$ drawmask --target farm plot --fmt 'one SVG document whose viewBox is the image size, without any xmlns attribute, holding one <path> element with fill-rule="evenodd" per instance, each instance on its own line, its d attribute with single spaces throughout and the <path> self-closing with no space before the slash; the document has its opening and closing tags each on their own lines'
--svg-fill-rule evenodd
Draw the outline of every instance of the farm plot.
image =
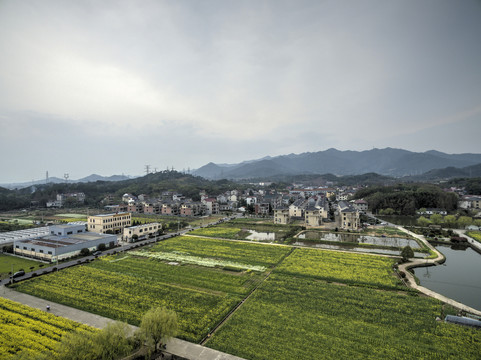
<svg viewBox="0 0 481 360">
<path fill-rule="evenodd" d="M 270 267 L 276 264 L 290 251 L 289 247 L 275 245 L 275 246 L 242 242 L 228 241 L 217 239 L 182 236 L 171 239 L 168 241 L 160 242 L 147 250 L 146 251 L 153 253 L 171 253 L 184 254 L 196 257 L 221 260 L 229 261 L 241 264 L 260 265 L 258 266 Z"/>
<path fill-rule="evenodd" d="M 7 299 L 0 298 L 0 360 L 12 359 L 19 351 L 27 352 L 33 359 L 36 354 L 47 352 L 54 352 L 56 345 L 63 335 L 74 330 L 81 331 L 95 331 L 94 329 L 67 319 L 55 316 L 40 310 L 31 308 Z"/>
<path fill-rule="evenodd" d="M 270 241 L 281 242 L 294 235 L 299 232 L 301 228 L 299 226 L 287 225 L 282 225 L 267 223 L 256 221 L 250 221 L 246 219 L 236 219 L 222 224 L 199 229 L 193 231 L 189 234 L 202 236 L 240 240 L 250 240 L 252 236 L 257 241 L 269 240 Z M 262 239 L 265 235 L 266 239 Z"/>
<path fill-rule="evenodd" d="M 395 261 L 394 259 L 372 255 L 342 252 L 338 252 L 316 249 L 301 249 L 297 248 L 275 271 L 293 275 L 309 277 L 328 281 L 374 287 L 387 288 L 397 288 L 399 283 L 398 279 L 393 273 L 392 267 Z"/>
<path fill-rule="evenodd" d="M 124 321 L 134 325 L 139 325 L 142 315 L 152 307 L 165 307 L 175 311 L 179 317 L 180 337 L 192 341 L 198 341 L 206 331 L 218 321 L 239 301 L 240 297 L 234 294 L 189 288 L 178 284 L 169 284 L 152 279 L 144 275 L 142 268 L 131 267 L 128 273 L 115 272 L 104 269 L 99 266 L 78 266 L 50 275 L 22 282 L 17 286 L 17 290 L 33 295 L 117 320 Z M 146 260 L 136 260 L 141 263 Z"/>
<path fill-rule="evenodd" d="M 481 331 L 435 321 L 436 316 L 441 316 L 441 303 L 433 299 L 395 291 L 384 291 L 368 288 L 330 284 L 309 278 L 280 274 L 272 274 L 244 305 L 225 323 L 206 345 L 212 348 L 248 359 L 338 359 L 342 358 L 367 359 L 412 359 L 417 358 L 444 359 L 449 358 L 478 359 L 481 342 Z"/>
<path fill-rule="evenodd" d="M 261 273 L 254 271 L 225 268 L 211 268 L 199 265 L 172 263 L 145 257 L 144 254 L 161 254 L 165 252 L 177 252 L 190 253 L 200 258 L 206 257 L 246 264 L 256 264 L 267 268 L 278 262 L 290 249 L 285 247 L 261 245 L 193 237 L 191 238 L 173 238 L 155 245 L 147 251 L 127 253 L 103 258 L 89 264 L 67 269 L 57 273 L 33 279 L 17 284 L 17 290 L 114 319 L 138 325 L 143 314 L 153 306 L 162 306 L 175 311 L 179 316 L 180 337 L 192 341 L 198 341 L 238 303 L 261 279 Z"/>
</svg>

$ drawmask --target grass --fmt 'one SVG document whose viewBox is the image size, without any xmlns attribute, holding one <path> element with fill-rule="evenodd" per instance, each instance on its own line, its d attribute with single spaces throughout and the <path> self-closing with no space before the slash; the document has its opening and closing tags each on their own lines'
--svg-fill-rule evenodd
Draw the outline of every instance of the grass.
<svg viewBox="0 0 481 360">
<path fill-rule="evenodd" d="M 38 271 L 39 265 L 43 263 L 36 261 L 8 255 L 0 254 L 0 278 L 4 279 L 8 277 L 8 273 L 12 271 L 12 264 L 13 266 L 13 271 L 16 272 L 22 268 L 26 272 L 30 271 L 30 267 L 34 266 Z"/>
</svg>

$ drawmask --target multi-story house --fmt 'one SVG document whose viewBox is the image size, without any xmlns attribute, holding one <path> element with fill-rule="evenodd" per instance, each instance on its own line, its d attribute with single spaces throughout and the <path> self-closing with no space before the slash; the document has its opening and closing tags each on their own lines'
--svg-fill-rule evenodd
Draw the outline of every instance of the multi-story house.
<svg viewBox="0 0 481 360">
<path fill-rule="evenodd" d="M 270 204 L 265 202 L 261 202 L 263 203 L 259 203 L 255 204 L 255 214 L 258 215 L 264 216 L 268 216 L 270 211 Z"/>
<path fill-rule="evenodd" d="M 358 210 L 351 204 L 345 201 L 340 201 L 338 205 L 339 219 L 339 227 L 344 230 L 358 230 L 360 227 L 360 214 Z"/>
<path fill-rule="evenodd" d="M 299 199 L 292 203 L 289 207 L 289 217 L 292 218 L 303 218 L 304 216 L 304 212 L 307 206 L 307 201 L 303 199 Z"/>
<path fill-rule="evenodd" d="M 318 227 L 322 225 L 322 220 L 320 210 L 313 205 L 309 205 L 305 210 L 305 224 L 306 228 L 309 227 Z"/>
<path fill-rule="evenodd" d="M 278 208 L 274 209 L 274 223 L 277 224 L 288 224 L 290 219 L 289 216 L 289 209 L 284 207 L 285 208 Z"/>
</svg>

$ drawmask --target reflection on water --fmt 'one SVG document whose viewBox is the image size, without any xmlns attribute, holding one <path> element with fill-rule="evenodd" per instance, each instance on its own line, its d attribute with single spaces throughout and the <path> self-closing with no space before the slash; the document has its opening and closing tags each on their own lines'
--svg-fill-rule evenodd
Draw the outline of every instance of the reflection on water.
<svg viewBox="0 0 481 360">
<path fill-rule="evenodd" d="M 466 248 L 462 249 L 439 245 L 437 249 L 445 255 L 447 261 L 442 265 L 415 269 L 415 273 L 421 285 L 443 295 L 481 311 L 481 255 L 470 248 Z"/>
<path fill-rule="evenodd" d="M 245 238 L 251 240 L 264 241 L 274 241 L 276 236 L 274 232 L 259 232 L 252 230 L 247 230 L 252 234 L 248 236 Z"/>
<path fill-rule="evenodd" d="M 412 249 L 419 249 L 420 245 L 414 240 L 404 238 L 390 237 L 379 237 L 366 235 L 352 234 L 346 234 L 326 233 L 311 231 L 307 231 L 301 234 L 297 237 L 301 239 L 312 240 L 319 240 L 336 242 L 340 242 L 361 243 L 375 245 L 380 246 L 384 246 L 397 247 L 402 248 L 409 245 Z"/>
</svg>

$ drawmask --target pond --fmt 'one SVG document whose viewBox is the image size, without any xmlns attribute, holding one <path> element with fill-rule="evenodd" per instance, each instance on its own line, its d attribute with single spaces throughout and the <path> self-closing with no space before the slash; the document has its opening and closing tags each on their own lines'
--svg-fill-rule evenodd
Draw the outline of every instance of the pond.
<svg viewBox="0 0 481 360">
<path fill-rule="evenodd" d="M 298 246 L 317 248 L 335 250 L 344 250 L 360 252 L 382 254 L 387 255 L 400 256 L 400 250 L 394 249 L 384 249 L 363 247 L 359 247 L 342 245 L 328 244 L 319 243 L 312 241 L 307 240 L 303 241 L 297 241 L 291 245 Z M 416 258 L 424 258 L 430 255 L 425 253 L 415 251 L 414 254 Z"/>
<path fill-rule="evenodd" d="M 245 238 L 249 240 L 264 241 L 275 241 L 276 239 L 276 233 L 272 232 L 259 232 L 252 230 L 247 230 L 252 234 L 248 236 Z"/>
<path fill-rule="evenodd" d="M 417 249 L 421 248 L 419 244 L 414 240 L 404 238 L 390 237 L 379 237 L 366 235 L 350 234 L 325 233 L 321 232 L 310 231 L 306 231 L 298 236 L 299 239 L 328 241 L 337 242 L 341 242 L 360 243 L 373 245 L 378 246 L 384 246 L 397 247 L 402 248 L 409 245 L 413 249 Z"/>
<path fill-rule="evenodd" d="M 438 245 L 437 249 L 443 253 L 446 257 L 446 262 L 442 265 L 430 267 L 414 269 L 416 277 L 420 280 L 421 285 L 445 296 L 481 311 L 481 255 L 470 248 L 459 250 L 455 250 L 448 246 Z"/>
</svg>

